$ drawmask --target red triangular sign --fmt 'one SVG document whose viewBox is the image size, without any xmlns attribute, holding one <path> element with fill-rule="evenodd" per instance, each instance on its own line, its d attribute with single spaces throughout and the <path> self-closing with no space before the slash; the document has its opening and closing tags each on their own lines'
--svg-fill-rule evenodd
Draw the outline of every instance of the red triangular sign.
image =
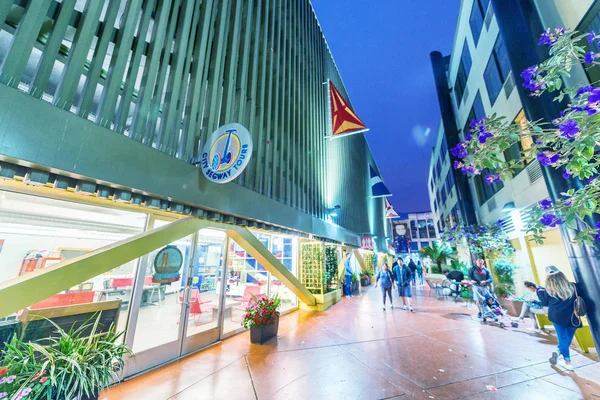
<svg viewBox="0 0 600 400">
<path fill-rule="evenodd" d="M 333 83 L 329 82 L 330 99 L 332 131 L 333 136 L 348 134 L 358 131 L 365 131 L 366 127 L 346 102 Z"/>
</svg>

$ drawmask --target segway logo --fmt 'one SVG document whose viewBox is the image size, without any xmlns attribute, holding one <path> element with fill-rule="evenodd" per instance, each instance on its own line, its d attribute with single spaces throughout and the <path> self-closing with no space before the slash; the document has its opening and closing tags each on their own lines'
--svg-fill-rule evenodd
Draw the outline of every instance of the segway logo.
<svg viewBox="0 0 600 400">
<path fill-rule="evenodd" d="M 230 123 L 222 126 L 215 131 L 208 139 L 204 146 L 200 162 L 202 171 L 208 180 L 217 183 L 227 183 L 239 176 L 249 162 L 252 152 L 252 139 L 250 134 L 244 126 L 236 123 Z"/>
</svg>

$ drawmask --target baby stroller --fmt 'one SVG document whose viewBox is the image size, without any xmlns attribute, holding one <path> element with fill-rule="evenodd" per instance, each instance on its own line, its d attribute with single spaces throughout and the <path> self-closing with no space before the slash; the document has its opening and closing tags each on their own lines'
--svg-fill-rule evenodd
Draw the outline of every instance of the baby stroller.
<svg viewBox="0 0 600 400">
<path fill-rule="evenodd" d="M 513 328 L 517 328 L 519 324 L 508 316 L 507 310 L 503 308 L 487 288 L 483 287 L 479 287 L 475 290 L 479 290 L 479 298 L 482 299 L 479 303 L 482 315 L 482 322 L 487 322 L 487 318 L 499 323 L 500 328 L 504 328 L 506 325 L 503 321 L 508 321 Z"/>
</svg>

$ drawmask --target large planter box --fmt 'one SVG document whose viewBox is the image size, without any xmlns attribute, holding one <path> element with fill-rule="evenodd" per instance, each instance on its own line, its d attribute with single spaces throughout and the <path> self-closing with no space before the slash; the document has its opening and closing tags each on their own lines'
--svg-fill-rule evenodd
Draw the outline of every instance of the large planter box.
<svg viewBox="0 0 600 400">
<path fill-rule="evenodd" d="M 518 317 L 521 311 L 522 307 L 522 301 L 512 301 L 505 298 L 498 298 L 498 302 L 505 308 L 510 316 L 514 317 Z"/>
<path fill-rule="evenodd" d="M 359 291 L 359 283 L 358 281 L 351 284 L 351 291 L 353 295 Z"/>
<path fill-rule="evenodd" d="M 323 295 L 315 294 L 316 302 L 317 304 L 313 306 L 309 306 L 302 302 L 300 302 L 299 306 L 301 309 L 313 311 L 323 311 L 327 309 L 342 299 L 342 292 L 341 288 Z"/>
<path fill-rule="evenodd" d="M 277 336 L 279 320 L 278 318 L 274 325 L 268 325 L 257 327 L 251 327 L 250 329 L 251 343 L 256 344 L 263 344 L 272 338 Z"/>
<path fill-rule="evenodd" d="M 367 277 L 368 278 L 361 278 L 361 286 L 369 286 L 371 284 L 371 280 Z"/>
</svg>

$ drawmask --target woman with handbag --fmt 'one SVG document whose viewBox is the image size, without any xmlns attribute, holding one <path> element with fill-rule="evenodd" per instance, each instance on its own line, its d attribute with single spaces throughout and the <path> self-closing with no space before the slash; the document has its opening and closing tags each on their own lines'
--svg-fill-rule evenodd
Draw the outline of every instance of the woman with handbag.
<svg viewBox="0 0 600 400">
<path fill-rule="evenodd" d="M 582 299 L 577 294 L 576 284 L 569 281 L 563 273 L 559 271 L 557 267 L 551 265 L 546 268 L 547 275 L 546 282 L 546 296 L 542 299 L 542 305 L 548 307 L 548 318 L 554 325 L 558 340 L 558 350 L 553 352 L 549 360 L 551 365 L 559 364 L 563 368 L 567 370 L 573 370 L 570 355 L 570 346 L 575 334 L 576 330 L 582 326 L 581 317 L 585 313 Z M 560 354 L 564 360 L 557 361 Z"/>
<path fill-rule="evenodd" d="M 376 278 L 375 286 L 376 288 L 381 280 L 381 290 L 383 298 L 383 310 L 386 311 L 386 294 L 389 298 L 391 309 L 393 309 L 392 290 L 394 286 L 394 281 L 393 276 L 391 272 L 388 268 L 387 263 L 383 263 L 382 270 L 378 271 Z"/>
</svg>

